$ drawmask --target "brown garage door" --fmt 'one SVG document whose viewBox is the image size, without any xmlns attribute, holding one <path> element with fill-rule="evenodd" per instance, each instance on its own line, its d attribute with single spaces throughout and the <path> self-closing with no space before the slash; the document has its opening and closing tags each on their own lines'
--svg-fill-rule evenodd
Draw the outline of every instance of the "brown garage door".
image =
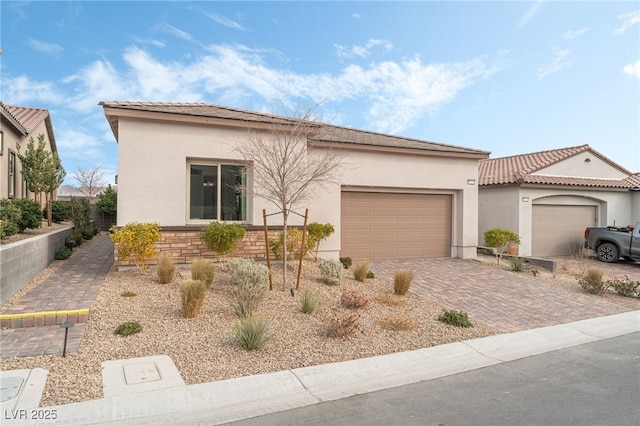
<svg viewBox="0 0 640 426">
<path fill-rule="evenodd" d="M 341 206 L 341 256 L 356 259 L 381 259 L 447 257 L 451 257 L 451 210 L 452 200 L 450 195 L 430 194 L 405 194 L 350 192 L 343 192 Z"/>
<path fill-rule="evenodd" d="M 578 247 L 582 244 L 585 227 L 596 226 L 596 206 L 544 205 L 533 205 L 532 239 L 532 256 L 555 256 L 575 254 Z"/>
</svg>

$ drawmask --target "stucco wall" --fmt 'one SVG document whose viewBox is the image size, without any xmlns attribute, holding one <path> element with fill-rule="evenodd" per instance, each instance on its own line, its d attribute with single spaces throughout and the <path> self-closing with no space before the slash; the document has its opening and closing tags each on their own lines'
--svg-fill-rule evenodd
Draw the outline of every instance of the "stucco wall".
<svg viewBox="0 0 640 426">
<path fill-rule="evenodd" d="M 572 157 L 542 169 L 532 174 L 535 175 L 564 176 L 569 177 L 593 178 L 614 179 L 618 180 L 626 178 L 628 175 L 617 169 L 611 166 L 611 164 L 606 162 L 589 152 L 582 152 Z"/>
<path fill-rule="evenodd" d="M 222 160 L 242 160 L 233 147 L 245 137 L 245 130 L 192 124 L 175 124 L 123 118 L 119 122 L 119 146 L 118 225 L 122 226 L 129 222 L 156 222 L 163 226 L 185 226 L 191 222 L 187 219 L 187 159 Z M 310 213 L 309 222 L 332 223 L 337 230 L 329 239 L 321 244 L 322 257 L 338 257 L 340 245 L 340 191 L 349 189 L 366 190 L 444 193 L 453 195 L 452 256 L 475 257 L 477 242 L 477 185 L 468 183 L 468 178 L 477 181 L 478 161 L 474 159 L 453 159 L 442 157 L 358 151 L 345 152 L 346 160 L 339 181 L 316 189 L 300 207 L 299 213 L 303 214 L 306 206 Z M 266 209 L 268 214 L 275 213 L 275 207 L 261 199 L 248 199 L 248 224 L 262 225 L 262 210 Z M 281 225 L 281 216 L 269 216 L 269 225 Z M 289 224 L 302 225 L 303 218 L 292 214 Z"/>
</svg>

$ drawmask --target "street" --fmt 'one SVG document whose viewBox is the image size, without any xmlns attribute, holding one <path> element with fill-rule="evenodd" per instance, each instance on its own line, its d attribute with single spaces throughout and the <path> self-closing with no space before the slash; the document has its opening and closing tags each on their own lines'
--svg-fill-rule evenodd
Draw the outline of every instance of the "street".
<svg viewBox="0 0 640 426">
<path fill-rule="evenodd" d="M 295 425 L 540 425 L 625 425 L 640 424 L 640 332 L 539 355 L 438 379 L 309 406 L 232 423 L 241 426 Z"/>
</svg>

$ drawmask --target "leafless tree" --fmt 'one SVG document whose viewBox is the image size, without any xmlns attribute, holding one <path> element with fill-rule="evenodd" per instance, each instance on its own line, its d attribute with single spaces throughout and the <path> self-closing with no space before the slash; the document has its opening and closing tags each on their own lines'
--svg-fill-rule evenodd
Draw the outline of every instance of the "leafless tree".
<svg viewBox="0 0 640 426">
<path fill-rule="evenodd" d="M 90 170 L 85 170 L 80 167 L 79 166 L 73 178 L 79 183 L 79 191 L 88 197 L 92 198 L 98 195 L 102 189 L 106 186 L 106 182 L 104 178 L 104 172 L 97 166 Z"/>
<path fill-rule="evenodd" d="M 237 152 L 248 162 L 253 179 L 252 195 L 263 199 L 273 204 L 281 212 L 283 220 L 283 286 L 287 285 L 287 237 L 289 216 L 299 204 L 307 199 L 317 187 L 332 183 L 338 177 L 345 155 L 333 147 L 315 147 L 309 150 L 308 139 L 321 130 L 321 125 L 313 120 L 312 110 L 308 110 L 296 118 L 274 118 L 264 129 L 248 128 L 246 139 L 237 144 Z"/>
</svg>

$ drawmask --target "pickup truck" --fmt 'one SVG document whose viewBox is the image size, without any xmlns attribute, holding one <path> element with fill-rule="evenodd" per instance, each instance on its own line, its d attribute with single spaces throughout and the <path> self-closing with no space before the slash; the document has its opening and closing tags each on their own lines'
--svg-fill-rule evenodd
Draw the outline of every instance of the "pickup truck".
<svg viewBox="0 0 640 426">
<path fill-rule="evenodd" d="M 640 221 L 634 225 L 621 228 L 613 227 L 599 228 L 587 227 L 584 233 L 585 243 L 585 247 L 594 250 L 599 260 L 605 262 L 610 263 L 617 262 L 621 256 L 628 261 L 640 261 Z"/>
</svg>

